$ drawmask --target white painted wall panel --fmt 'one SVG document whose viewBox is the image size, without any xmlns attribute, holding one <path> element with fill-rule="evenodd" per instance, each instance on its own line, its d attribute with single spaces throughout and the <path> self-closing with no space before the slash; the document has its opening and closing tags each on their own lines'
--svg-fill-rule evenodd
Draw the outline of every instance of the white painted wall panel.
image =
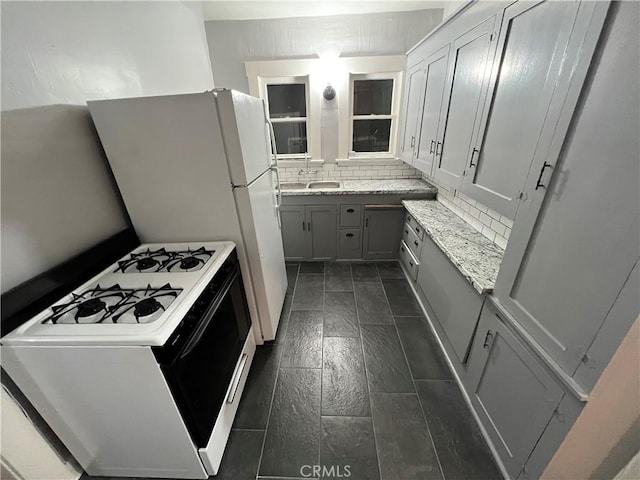
<svg viewBox="0 0 640 480">
<path fill-rule="evenodd" d="M 429 9 L 406 12 L 393 12 L 372 14 L 233 21 L 206 21 L 205 26 L 214 78 L 217 86 L 234 88 L 248 93 L 248 85 L 245 72 L 244 61 L 295 58 L 316 58 L 321 55 L 329 55 L 346 57 L 403 54 L 441 22 L 443 9 Z"/>
<path fill-rule="evenodd" d="M 126 221 L 108 172 L 100 144 L 85 105 L 86 100 L 92 99 L 201 91 L 214 87 L 201 12 L 197 5 L 183 2 L 98 2 L 1 2 L 2 74 L 2 292 L 7 290 L 78 253 L 124 228 Z"/>
</svg>

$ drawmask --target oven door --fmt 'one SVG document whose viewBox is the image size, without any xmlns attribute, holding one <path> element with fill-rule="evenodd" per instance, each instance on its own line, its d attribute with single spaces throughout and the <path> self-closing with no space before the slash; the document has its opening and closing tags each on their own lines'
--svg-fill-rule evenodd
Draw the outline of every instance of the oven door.
<svg viewBox="0 0 640 480">
<path fill-rule="evenodd" d="M 250 365 L 247 359 L 243 360 L 242 355 L 250 328 L 250 320 L 241 277 L 237 264 L 225 279 L 219 291 L 180 349 L 174 356 L 169 363 L 162 366 L 167 381 L 194 443 L 199 448 L 205 447 L 208 443 L 218 416 L 225 402 L 238 393 L 230 391 L 230 387 L 237 388 L 241 378 Z"/>
</svg>

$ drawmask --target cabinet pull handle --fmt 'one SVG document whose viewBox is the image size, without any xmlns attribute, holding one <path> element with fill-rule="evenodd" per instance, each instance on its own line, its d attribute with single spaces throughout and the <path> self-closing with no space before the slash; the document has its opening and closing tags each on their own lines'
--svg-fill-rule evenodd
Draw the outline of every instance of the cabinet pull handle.
<svg viewBox="0 0 640 480">
<path fill-rule="evenodd" d="M 545 161 L 541 169 L 536 185 L 535 190 L 537 190 L 540 188 L 545 188 L 547 187 L 543 184 L 541 182 L 544 172 L 547 167 L 552 167 L 552 164 L 550 164 Z"/>
<path fill-rule="evenodd" d="M 412 261 L 409 261 L 410 266 L 413 267 L 414 265 Z"/>
<path fill-rule="evenodd" d="M 347 232 L 346 237 L 353 237 L 353 233 L 348 233 Z"/>
<path fill-rule="evenodd" d="M 349 208 L 345 211 L 348 213 L 353 213 L 354 211 L 354 209 L 353 208 Z"/>
<path fill-rule="evenodd" d="M 369 218 L 367 217 L 365 220 L 365 227 L 368 227 L 369 222 Z"/>
<path fill-rule="evenodd" d="M 483 346 L 484 350 L 485 349 L 489 347 L 493 336 L 493 334 L 489 329 L 486 334 Z"/>
<path fill-rule="evenodd" d="M 436 143 L 435 140 L 431 140 L 429 154 L 433 154 L 435 149 L 434 148 Z"/>
<path fill-rule="evenodd" d="M 407 216 L 407 222 L 411 222 L 411 217 L 409 216 Z"/>
<path fill-rule="evenodd" d="M 441 156 L 442 152 L 441 146 L 442 148 L 442 142 L 438 141 L 436 144 L 435 154 L 437 158 L 438 157 Z"/>
<path fill-rule="evenodd" d="M 413 148 L 414 146 L 415 140 L 415 136 L 412 136 L 411 139 L 410 147 Z"/>
<path fill-rule="evenodd" d="M 309 232 L 311 232 L 311 222 L 307 222 L 307 227 Z"/>
<path fill-rule="evenodd" d="M 405 229 L 404 231 L 406 235 L 407 233 L 408 235 L 409 231 Z"/>
<path fill-rule="evenodd" d="M 302 228 L 304 232 L 305 230 L 305 222 L 303 219 L 302 224 Z"/>
<path fill-rule="evenodd" d="M 404 254 L 405 252 L 405 251 L 404 247 L 401 247 L 401 250 Z"/>
<path fill-rule="evenodd" d="M 477 166 L 477 165 L 478 164 L 473 162 L 475 153 L 479 153 L 479 151 L 477 148 L 473 148 L 469 167 L 471 168 Z"/>
<path fill-rule="evenodd" d="M 416 232 L 419 233 L 420 233 L 420 228 L 419 227 L 415 227 Z"/>
<path fill-rule="evenodd" d="M 418 244 L 419 246 L 418 241 L 414 240 L 414 243 L 417 248 Z"/>
</svg>

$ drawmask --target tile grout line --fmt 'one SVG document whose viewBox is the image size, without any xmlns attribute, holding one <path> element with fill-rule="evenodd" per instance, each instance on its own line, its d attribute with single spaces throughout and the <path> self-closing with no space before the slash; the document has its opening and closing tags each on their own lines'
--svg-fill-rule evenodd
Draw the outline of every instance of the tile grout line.
<svg viewBox="0 0 640 480">
<path fill-rule="evenodd" d="M 323 291 L 322 325 L 321 348 L 320 377 L 320 394 L 319 405 L 318 428 L 318 435 L 319 445 L 318 443 L 317 465 L 320 465 L 321 459 L 322 433 L 322 402 L 323 396 L 324 362 L 324 325 L 325 319 L 326 297 L 326 262 L 323 262 Z"/>
<path fill-rule="evenodd" d="M 392 323 L 399 341 L 404 358 L 409 371 L 415 394 L 428 433 L 438 465 L 443 480 L 446 480 L 442 466 L 428 422 L 418 393 L 417 388 L 406 353 L 405 349 L 398 331 L 397 325 L 393 313 L 385 287 L 382 281 L 383 292 L 387 301 L 392 317 L 393 323 Z M 407 282 L 408 280 L 405 275 L 404 281 Z"/>
<path fill-rule="evenodd" d="M 355 289 L 355 282 L 353 278 L 353 271 L 350 264 L 351 277 L 354 295 L 354 299 L 356 306 L 356 316 L 358 323 L 359 338 L 363 361 L 363 365 L 368 396 L 371 416 L 371 422 L 375 447 L 377 464 L 378 464 L 378 472 L 381 480 L 385 480 L 382 477 L 382 471 L 380 461 L 380 453 L 379 444 L 376 433 L 371 397 L 371 393 L 369 384 L 367 363 L 365 357 L 362 333 L 360 318 L 357 300 L 357 295 Z"/>
<path fill-rule="evenodd" d="M 268 411 L 267 420 L 264 431 L 264 435 L 255 479 L 258 479 L 266 442 L 266 438 L 268 431 L 275 395 L 276 390 L 280 372 L 280 365 L 284 351 L 284 345 L 280 344 L 283 348 L 283 352 L 281 352 L 277 362 L 276 371 L 276 375 L 274 380 L 274 384 Z M 292 295 L 291 306 L 292 307 L 297 287 L 297 283 L 300 267 L 300 263 L 298 263 Z M 292 308 L 290 308 L 287 317 L 287 331 L 285 331 L 285 337 L 283 337 L 283 343 L 286 339 L 286 336 L 288 332 L 289 324 Z"/>
</svg>

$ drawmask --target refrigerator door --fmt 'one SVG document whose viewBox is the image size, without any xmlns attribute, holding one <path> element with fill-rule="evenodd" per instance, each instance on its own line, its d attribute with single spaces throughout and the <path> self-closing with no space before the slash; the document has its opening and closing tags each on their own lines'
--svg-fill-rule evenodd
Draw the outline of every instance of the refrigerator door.
<svg viewBox="0 0 640 480">
<path fill-rule="evenodd" d="M 270 143 L 265 116 L 263 101 L 257 98 L 233 90 L 221 90 L 216 92 L 219 116 L 225 144 L 231 181 L 234 186 L 245 186 L 250 184 L 271 167 Z"/>
<path fill-rule="evenodd" d="M 247 187 L 235 187 L 234 192 L 243 239 L 248 257 L 253 285 L 264 341 L 274 340 L 286 293 L 287 281 L 282 239 L 277 216 L 273 173 L 269 169 Z"/>
</svg>

